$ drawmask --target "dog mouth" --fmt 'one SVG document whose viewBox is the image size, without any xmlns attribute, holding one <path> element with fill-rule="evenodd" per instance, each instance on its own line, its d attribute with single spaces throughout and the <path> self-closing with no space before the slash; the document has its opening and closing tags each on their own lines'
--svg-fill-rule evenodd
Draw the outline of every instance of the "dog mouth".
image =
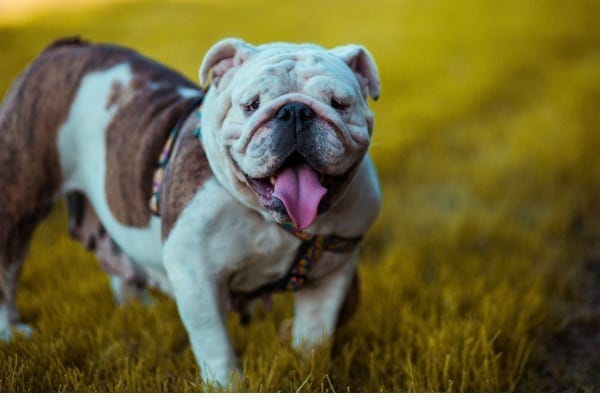
<svg viewBox="0 0 600 400">
<path fill-rule="evenodd" d="M 338 188 L 347 179 L 347 173 L 340 176 L 330 176 L 322 173 L 313 168 L 306 159 L 297 152 L 293 152 L 273 175 L 265 178 L 253 178 L 244 174 L 251 189 L 258 195 L 261 205 L 265 208 L 274 212 L 279 218 L 281 222 L 291 222 L 299 229 L 306 229 L 312 224 L 318 215 L 327 211 L 331 205 L 332 199 Z"/>
</svg>

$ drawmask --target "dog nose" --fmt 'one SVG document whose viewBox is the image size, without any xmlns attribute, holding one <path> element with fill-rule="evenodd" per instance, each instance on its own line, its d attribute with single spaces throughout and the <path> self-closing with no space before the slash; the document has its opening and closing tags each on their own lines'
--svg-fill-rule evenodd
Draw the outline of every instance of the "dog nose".
<svg viewBox="0 0 600 400">
<path fill-rule="evenodd" d="M 304 128 L 308 123 L 312 122 L 316 114 L 310 107 L 302 103 L 297 102 L 294 102 L 283 105 L 277 112 L 276 119 L 288 125 L 295 127 L 296 132 L 298 132 Z"/>
</svg>

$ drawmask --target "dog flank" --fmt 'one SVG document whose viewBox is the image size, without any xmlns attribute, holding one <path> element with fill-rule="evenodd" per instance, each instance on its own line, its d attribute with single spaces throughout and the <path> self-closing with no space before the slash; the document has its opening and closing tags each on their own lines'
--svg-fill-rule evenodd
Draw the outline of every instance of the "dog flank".
<svg viewBox="0 0 600 400">
<path fill-rule="evenodd" d="M 109 101 L 118 110 L 107 129 L 106 152 L 106 197 L 112 213 L 119 222 L 127 226 L 148 227 L 151 214 L 148 204 L 154 169 L 159 154 L 170 131 L 193 98 L 183 97 L 180 93 L 184 87 L 201 95 L 198 87 L 180 75 L 162 66 L 136 55 L 130 62 L 133 78 L 128 85 L 119 89 L 119 84 L 113 83 Z"/>
</svg>

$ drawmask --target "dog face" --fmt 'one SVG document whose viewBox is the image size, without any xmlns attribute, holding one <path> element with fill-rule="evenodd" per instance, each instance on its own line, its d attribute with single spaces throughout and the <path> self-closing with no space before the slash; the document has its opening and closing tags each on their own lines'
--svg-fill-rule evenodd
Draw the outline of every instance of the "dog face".
<svg viewBox="0 0 600 400">
<path fill-rule="evenodd" d="M 314 45 L 300 45 L 277 43 L 255 47 L 237 39 L 228 39 L 216 44 L 206 55 L 200 70 L 201 81 L 206 84 L 212 71 L 212 86 L 205 101 L 203 116 L 203 136 L 209 161 L 220 181 L 242 202 L 281 223 L 292 221 L 300 230 L 310 226 L 318 214 L 326 212 L 344 191 L 368 148 L 373 126 L 373 116 L 367 105 L 367 95 L 375 99 L 379 96 L 380 88 L 378 73 L 373 59 L 363 47 L 351 45 L 328 50 Z"/>
</svg>

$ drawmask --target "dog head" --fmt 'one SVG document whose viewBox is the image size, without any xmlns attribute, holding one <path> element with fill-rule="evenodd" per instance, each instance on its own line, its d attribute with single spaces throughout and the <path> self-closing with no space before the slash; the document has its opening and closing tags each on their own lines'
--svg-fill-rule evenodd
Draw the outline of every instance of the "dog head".
<svg viewBox="0 0 600 400">
<path fill-rule="evenodd" d="M 202 121 L 203 139 L 210 164 L 219 181 L 243 203 L 280 223 L 293 222 L 299 230 L 309 227 L 318 215 L 327 211 L 344 192 L 368 148 L 373 128 L 373 115 L 367 104 L 367 96 L 377 100 L 380 92 L 380 83 L 376 64 L 366 49 L 356 45 L 349 45 L 327 50 L 317 45 L 277 43 L 258 46 L 253 46 L 238 39 L 226 39 L 213 46 L 205 56 L 200 69 L 200 79 L 203 85 L 211 81 L 204 105 Z"/>
</svg>

